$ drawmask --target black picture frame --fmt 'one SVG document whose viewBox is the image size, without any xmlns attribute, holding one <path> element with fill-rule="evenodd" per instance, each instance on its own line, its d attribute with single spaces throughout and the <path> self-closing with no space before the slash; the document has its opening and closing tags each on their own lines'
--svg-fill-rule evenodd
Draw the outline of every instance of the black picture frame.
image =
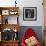
<svg viewBox="0 0 46 46">
<path fill-rule="evenodd" d="M 37 7 L 23 7 L 23 20 L 26 21 L 36 21 L 37 19 Z"/>
</svg>

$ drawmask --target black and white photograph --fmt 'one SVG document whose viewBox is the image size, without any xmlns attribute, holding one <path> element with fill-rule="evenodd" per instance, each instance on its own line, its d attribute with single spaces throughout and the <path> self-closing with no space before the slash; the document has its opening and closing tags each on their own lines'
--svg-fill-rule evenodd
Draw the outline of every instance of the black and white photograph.
<svg viewBox="0 0 46 46">
<path fill-rule="evenodd" d="M 32 21 L 37 19 L 37 8 L 35 7 L 24 7 L 23 10 L 23 18 L 25 21 L 29 21 L 27 20 Z"/>
</svg>

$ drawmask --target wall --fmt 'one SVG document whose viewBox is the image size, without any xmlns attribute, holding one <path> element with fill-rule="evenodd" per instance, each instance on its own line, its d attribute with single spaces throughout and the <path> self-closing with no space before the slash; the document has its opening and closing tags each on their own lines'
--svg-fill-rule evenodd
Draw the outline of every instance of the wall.
<svg viewBox="0 0 46 46">
<path fill-rule="evenodd" d="M 19 22 L 20 26 L 43 26 L 44 22 L 43 24 L 43 16 L 44 18 L 43 13 L 43 9 L 42 2 L 44 1 L 40 0 L 19 0 L 21 1 L 17 0 L 17 4 L 18 2 L 17 6 L 19 6 L 19 16 L 20 14 L 19 18 Z M 37 21 L 24 21 L 23 18 L 23 7 L 37 7 Z M 0 6 L 2 7 L 6 6 L 5 7 L 9 6 L 7 7 L 11 6 L 15 6 L 15 5 L 14 1 L 16 0 L 8 0 L 10 1 L 6 0 L 0 0 Z"/>
<path fill-rule="evenodd" d="M 42 0 L 32 0 L 34 1 L 30 0 L 24 0 L 23 2 L 22 0 L 21 6 L 23 6 L 19 9 L 21 9 L 20 12 L 20 16 L 22 16 L 18 19 L 22 21 L 20 21 L 21 24 L 19 25 L 24 26 L 43 26 L 43 11 Z M 23 21 L 23 15 L 22 17 L 23 13 L 23 7 L 37 7 L 37 21 Z"/>
</svg>

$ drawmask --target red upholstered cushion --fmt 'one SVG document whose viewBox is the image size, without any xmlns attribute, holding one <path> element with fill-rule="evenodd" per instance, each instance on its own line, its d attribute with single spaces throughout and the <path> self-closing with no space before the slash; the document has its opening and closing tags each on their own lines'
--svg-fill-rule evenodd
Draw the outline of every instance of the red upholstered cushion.
<svg viewBox="0 0 46 46">
<path fill-rule="evenodd" d="M 33 30 L 33 29 L 30 28 L 26 30 L 24 37 L 26 39 L 33 36 L 36 36 L 36 34 Z"/>
</svg>

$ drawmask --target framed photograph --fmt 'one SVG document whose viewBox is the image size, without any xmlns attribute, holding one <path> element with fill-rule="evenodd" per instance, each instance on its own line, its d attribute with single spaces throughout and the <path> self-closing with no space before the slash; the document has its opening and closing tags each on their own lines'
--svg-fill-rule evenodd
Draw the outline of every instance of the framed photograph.
<svg viewBox="0 0 46 46">
<path fill-rule="evenodd" d="M 11 16 L 9 17 L 8 18 L 8 24 L 18 24 L 18 16 Z"/>
<path fill-rule="evenodd" d="M 10 10 L 9 13 L 11 15 L 16 15 L 18 12 L 15 10 Z"/>
<path fill-rule="evenodd" d="M 18 16 L 3 16 L 2 20 L 2 24 L 18 24 Z"/>
<path fill-rule="evenodd" d="M 23 10 L 23 20 L 28 21 L 33 21 L 37 20 L 37 8 L 35 7 L 24 7 Z"/>
<path fill-rule="evenodd" d="M 9 15 L 9 10 L 2 10 L 2 15 Z"/>
</svg>

